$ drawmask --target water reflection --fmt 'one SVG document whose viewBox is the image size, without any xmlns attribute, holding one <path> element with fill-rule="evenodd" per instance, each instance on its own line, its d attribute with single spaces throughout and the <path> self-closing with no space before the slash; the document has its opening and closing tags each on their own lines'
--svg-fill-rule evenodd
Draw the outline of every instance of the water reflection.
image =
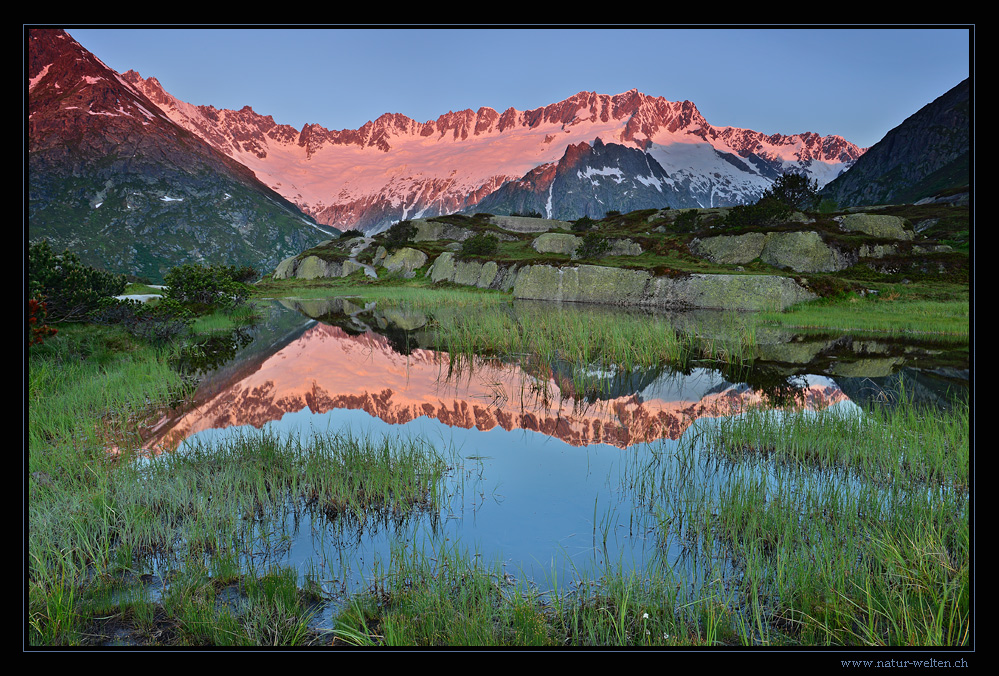
<svg viewBox="0 0 999 676">
<path fill-rule="evenodd" d="M 402 355 L 387 337 L 370 330 L 352 335 L 339 326 L 317 323 L 258 363 L 252 373 L 238 373 L 224 385 L 214 381 L 211 396 L 166 424 L 158 425 L 145 446 L 150 449 L 173 448 L 187 438 L 205 430 L 244 426 L 262 427 L 302 410 L 317 415 L 340 409 L 359 410 L 390 424 L 403 424 L 423 416 L 457 428 L 485 430 L 530 430 L 559 439 L 573 446 L 607 444 L 622 448 L 662 438 L 678 439 L 697 418 L 732 415 L 766 402 L 761 390 L 727 381 L 717 371 L 698 367 L 683 375 L 661 368 L 640 373 L 592 373 L 617 385 L 601 398 L 579 399 L 562 363 L 551 367 L 526 360 L 512 363 L 494 359 L 475 359 L 459 370 L 451 369 L 448 354 L 418 347 Z M 847 399 L 841 389 L 829 378 L 810 376 L 785 385 L 808 407 L 824 407 Z"/>
<path fill-rule="evenodd" d="M 149 433 L 144 445 L 151 450 L 173 449 L 249 430 L 268 429 L 290 434 L 346 430 L 357 436 L 423 438 L 456 454 L 440 512 L 414 514 L 406 520 L 373 522 L 358 527 L 335 517 L 294 507 L 276 516 L 274 544 L 257 544 L 249 555 L 254 563 L 285 562 L 319 574 L 327 590 L 339 587 L 344 593 L 361 585 L 400 548 L 410 551 L 460 544 L 488 560 L 506 563 L 511 575 L 541 583 L 547 579 L 598 578 L 607 565 L 641 569 L 653 561 L 693 569 L 702 565 L 660 520 L 681 510 L 682 497 L 665 486 L 712 486 L 723 480 L 717 467 L 670 460 L 681 448 L 680 440 L 715 419 L 779 400 L 795 400 L 807 409 L 858 408 L 851 400 L 884 397 L 884 387 L 904 381 L 931 401 L 949 388 L 960 389 L 968 365 L 937 346 L 894 345 L 842 336 L 791 336 L 776 330 L 755 334 L 753 361 L 701 362 L 627 370 L 574 364 L 557 358 L 543 362 L 529 355 L 505 360 L 477 358 L 457 364 L 435 346 L 432 317 L 425 311 L 375 307 L 345 298 L 275 305 L 231 361 L 207 374 L 191 407 L 167 413 Z M 703 315 L 676 318 L 677 325 L 691 321 L 708 340 L 722 340 L 726 318 Z M 552 309 L 528 307 L 512 310 L 530 313 Z"/>
<path fill-rule="evenodd" d="M 504 361 L 477 357 L 456 362 L 448 354 L 426 346 L 436 344 L 427 312 L 391 307 L 381 310 L 351 299 L 335 298 L 310 301 L 287 301 L 270 309 L 270 323 L 236 361 L 233 357 L 252 340 L 246 329 L 219 344 L 202 345 L 185 355 L 188 368 L 214 371 L 203 380 L 193 408 L 168 413 L 148 434 L 147 449 L 171 448 L 203 430 L 243 426 L 259 428 L 302 410 L 318 415 L 334 410 L 360 410 L 390 424 L 403 424 L 425 415 L 450 427 L 536 431 L 576 446 L 607 444 L 622 448 L 662 438 L 677 440 L 696 418 L 730 416 L 753 406 L 795 403 L 816 409 L 853 398 L 866 401 L 886 399 L 885 387 L 906 381 L 916 399 L 941 400 L 966 387 L 967 367 L 961 368 L 961 353 L 933 369 L 919 368 L 931 355 L 939 360 L 944 350 L 838 336 L 797 336 L 775 329 L 755 330 L 751 359 L 666 365 L 630 370 L 577 364 L 555 357 L 541 362 L 534 354 Z M 689 330 L 714 343 L 731 339 L 731 316 L 700 312 L 670 318 L 680 330 Z M 530 315 L 554 309 L 526 303 L 514 311 Z M 622 311 L 573 306 L 556 311 L 599 313 Z"/>
</svg>

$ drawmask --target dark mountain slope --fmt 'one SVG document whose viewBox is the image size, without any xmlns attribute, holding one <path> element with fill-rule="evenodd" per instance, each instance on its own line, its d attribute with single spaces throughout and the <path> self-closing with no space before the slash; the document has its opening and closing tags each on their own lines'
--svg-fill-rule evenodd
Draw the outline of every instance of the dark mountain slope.
<svg viewBox="0 0 999 676">
<path fill-rule="evenodd" d="M 822 197 L 834 200 L 840 207 L 914 202 L 947 189 L 970 185 L 971 107 L 970 80 L 961 83 L 908 118 L 860 157 L 852 167 L 821 190 Z"/>
<path fill-rule="evenodd" d="M 333 228 L 319 228 L 292 204 L 258 181 L 251 171 L 169 120 L 158 107 L 66 34 L 58 29 L 31 29 L 27 35 L 28 91 L 27 147 L 28 155 L 28 236 L 34 242 L 47 237 L 56 249 L 71 248 L 87 264 L 121 273 L 131 273 L 159 280 L 170 267 L 185 262 L 230 263 L 268 270 L 285 257 L 327 238 Z"/>
</svg>

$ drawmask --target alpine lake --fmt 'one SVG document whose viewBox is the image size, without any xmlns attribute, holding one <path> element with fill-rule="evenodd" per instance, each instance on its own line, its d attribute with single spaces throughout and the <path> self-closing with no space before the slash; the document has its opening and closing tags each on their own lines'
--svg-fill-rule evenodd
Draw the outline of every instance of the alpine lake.
<svg viewBox="0 0 999 676">
<path fill-rule="evenodd" d="M 184 477 L 188 463 L 222 469 L 248 462 L 262 464 L 255 488 L 231 488 L 201 473 L 185 480 L 198 501 L 239 505 L 230 523 L 232 566 L 241 570 L 296 570 L 298 587 L 312 591 L 315 631 L 336 631 L 340 614 L 365 595 L 386 604 L 427 579 L 459 582 L 466 569 L 479 569 L 497 594 L 535 599 L 543 608 L 613 593 L 610 588 L 630 580 L 711 638 L 711 621 L 735 617 L 744 644 L 795 643 L 808 622 L 823 627 L 846 626 L 846 635 L 861 643 L 882 630 L 835 618 L 853 612 L 870 582 L 899 572 L 907 545 L 940 565 L 945 578 L 967 558 L 968 438 L 929 440 L 905 418 L 914 410 L 931 419 L 970 406 L 968 338 L 854 335 L 825 331 L 794 332 L 735 312 L 701 311 L 672 314 L 589 305 L 521 301 L 437 303 L 332 297 L 259 301 L 261 320 L 205 344 L 182 365 L 200 383 L 194 396 L 156 420 L 143 434 L 144 464 Z M 146 581 L 161 595 L 195 549 L 190 535 L 180 558 L 169 545 L 155 554 Z M 241 589 L 233 584 L 229 603 L 238 608 Z M 929 460 L 921 451 L 931 443 L 942 449 Z M 660 628 L 652 637 L 669 643 L 670 633 Z M 205 546 L 206 561 L 219 554 Z"/>
</svg>

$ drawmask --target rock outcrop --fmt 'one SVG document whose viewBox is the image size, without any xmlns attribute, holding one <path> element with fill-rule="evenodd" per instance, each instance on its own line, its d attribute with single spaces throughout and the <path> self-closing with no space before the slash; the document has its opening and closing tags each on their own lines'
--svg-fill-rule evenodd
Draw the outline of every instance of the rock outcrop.
<svg viewBox="0 0 999 676">
<path fill-rule="evenodd" d="M 313 255 L 301 258 L 297 257 L 291 257 L 284 260 L 277 266 L 273 275 L 274 279 L 312 279 L 336 277 L 343 277 L 366 268 L 361 264 L 353 260 L 335 261 L 327 260 Z"/>
<path fill-rule="evenodd" d="M 800 302 L 817 299 L 815 295 L 790 278 L 773 275 L 716 275 L 696 274 L 674 277 L 658 277 L 646 271 L 587 265 L 561 268 L 549 265 L 530 265 L 519 269 L 513 289 L 514 298 L 627 305 L 666 309 L 708 308 L 738 310 L 778 310 Z"/>
<path fill-rule="evenodd" d="M 574 256 L 578 248 L 583 242 L 582 238 L 570 234 L 558 233 L 544 233 L 536 238 L 532 243 L 532 248 L 540 253 L 553 253 Z"/>
<path fill-rule="evenodd" d="M 541 253 L 553 253 L 567 255 L 575 260 L 579 248 L 583 243 L 583 238 L 568 233 L 543 233 L 532 242 L 532 248 Z M 610 249 L 604 254 L 610 256 L 631 256 L 640 255 L 643 251 L 641 245 L 629 239 L 622 239 L 609 240 Z"/>
<path fill-rule="evenodd" d="M 847 256 L 843 255 L 838 249 L 826 243 L 818 233 L 813 231 L 768 232 L 760 258 L 763 262 L 776 267 L 801 272 L 832 272 L 844 269 L 851 264 Z"/>
<path fill-rule="evenodd" d="M 410 221 L 416 228 L 416 233 L 413 238 L 413 242 L 445 240 L 462 241 L 471 237 L 475 234 L 473 230 L 437 221 L 430 221 L 422 219 L 414 219 Z"/>
<path fill-rule="evenodd" d="M 904 227 L 905 220 L 895 216 L 880 214 L 858 213 L 852 213 L 837 219 L 841 228 L 846 231 L 862 233 L 875 237 L 902 240 L 913 240 L 914 232 Z"/>
<path fill-rule="evenodd" d="M 423 266 L 428 259 L 427 255 L 420 250 L 408 247 L 404 247 L 385 257 L 383 265 L 390 272 L 400 272 L 404 277 L 411 278 L 415 275 L 415 270 Z"/>
<path fill-rule="evenodd" d="M 428 271 L 432 281 L 436 283 L 444 281 L 465 285 L 507 291 L 513 288 L 517 275 L 517 270 L 515 266 L 500 266 L 494 261 L 462 260 L 456 257 L 453 252 L 443 252 L 434 262 Z"/>
<path fill-rule="evenodd" d="M 572 224 L 570 222 L 552 219 L 530 217 L 506 216 L 495 215 L 490 217 L 490 221 L 495 225 L 506 230 L 521 233 L 536 233 L 547 232 L 554 229 L 570 229 Z"/>
<path fill-rule="evenodd" d="M 817 272 L 836 272 L 856 264 L 860 258 L 878 258 L 897 255 L 901 250 L 897 244 L 876 241 L 862 244 L 858 247 L 848 248 L 829 241 L 817 231 L 800 230 L 780 232 L 755 232 L 738 235 L 722 235 L 692 240 L 688 248 L 694 255 L 719 264 L 743 265 L 758 259 L 772 266 L 804 273 Z M 913 231 L 905 227 L 904 219 L 894 216 L 878 214 L 858 213 L 836 218 L 843 233 L 865 235 L 882 240 L 909 241 L 914 237 Z M 913 251 L 920 253 L 914 246 Z"/>
</svg>

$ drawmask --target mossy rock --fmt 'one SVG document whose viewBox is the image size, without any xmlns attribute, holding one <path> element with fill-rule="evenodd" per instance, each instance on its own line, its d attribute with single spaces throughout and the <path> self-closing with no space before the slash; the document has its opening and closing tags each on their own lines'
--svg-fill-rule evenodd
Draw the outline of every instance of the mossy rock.
<svg viewBox="0 0 999 676">
<path fill-rule="evenodd" d="M 276 268 L 273 274 L 273 279 L 289 279 L 294 277 L 295 268 L 296 266 L 297 256 L 291 256 L 281 261 Z"/>
<path fill-rule="evenodd" d="M 766 238 L 765 233 L 748 233 L 741 235 L 722 235 L 700 239 L 694 238 L 688 246 L 690 250 L 694 255 L 714 263 L 739 265 L 749 263 L 761 256 Z"/>
<path fill-rule="evenodd" d="M 421 219 L 415 219 L 411 221 L 416 227 L 416 233 L 412 241 L 416 242 L 446 240 L 463 241 L 471 237 L 475 234 L 471 229 L 437 221 L 429 221 Z"/>
<path fill-rule="evenodd" d="M 874 237 L 904 240 L 910 240 L 914 237 L 913 232 L 905 229 L 905 220 L 900 217 L 882 214 L 856 213 L 847 215 L 839 219 L 840 227 L 849 232 L 860 232 Z"/>
<path fill-rule="evenodd" d="M 772 232 L 767 234 L 760 258 L 763 262 L 780 268 L 789 268 L 797 272 L 832 272 L 846 269 L 851 263 L 842 253 L 827 244 L 816 231 L 792 231 L 790 232 Z"/>
<path fill-rule="evenodd" d="M 815 295 L 790 278 L 768 275 L 689 275 L 678 277 L 654 277 L 646 271 L 587 265 L 561 268 L 549 265 L 531 265 L 520 270 L 513 288 L 514 298 L 654 307 L 668 309 L 709 308 L 743 310 L 779 310 L 800 302 L 817 299 Z"/>
<path fill-rule="evenodd" d="M 514 298 L 631 305 L 640 305 L 650 276 L 648 272 L 588 265 L 561 268 L 548 265 L 533 265 L 522 268 L 518 274 L 513 288 Z"/>
<path fill-rule="evenodd" d="M 583 239 L 574 235 L 559 233 L 544 233 L 537 237 L 532 243 L 532 247 L 539 253 L 553 253 L 574 256 L 577 249 L 583 243 Z"/>
<path fill-rule="evenodd" d="M 404 247 L 387 256 L 382 263 L 386 270 L 393 272 L 402 272 L 404 276 L 411 277 L 415 275 L 415 270 L 423 266 L 428 259 L 427 255 L 422 251 L 408 247 Z"/>
<path fill-rule="evenodd" d="M 639 243 L 626 238 L 614 239 L 610 241 L 610 248 L 605 255 L 612 256 L 637 256 L 643 254 L 643 249 Z"/>
<path fill-rule="evenodd" d="M 487 261 L 483 262 L 474 260 L 465 261 L 458 259 L 453 252 L 444 252 L 436 259 L 428 272 L 432 281 L 436 283 L 446 281 L 471 286 L 504 290 L 512 288 L 516 274 L 515 268 L 498 265 L 495 261 Z"/>
<path fill-rule="evenodd" d="M 339 277 L 342 273 L 342 267 L 340 263 L 325 260 L 317 256 L 307 256 L 299 261 L 295 269 L 294 276 L 299 279 L 314 279 L 332 277 Z"/>
<path fill-rule="evenodd" d="M 491 216 L 489 220 L 493 224 L 503 229 L 520 233 L 536 233 L 547 232 L 554 229 L 563 229 L 567 230 L 571 229 L 572 224 L 570 222 L 551 219 L 511 216 Z"/>
<path fill-rule="evenodd" d="M 665 308 L 705 308 L 752 311 L 767 311 L 782 310 L 795 304 L 819 298 L 791 278 L 773 275 L 723 275 L 696 274 L 683 277 L 655 277 L 649 289 L 647 305 Z"/>
</svg>

